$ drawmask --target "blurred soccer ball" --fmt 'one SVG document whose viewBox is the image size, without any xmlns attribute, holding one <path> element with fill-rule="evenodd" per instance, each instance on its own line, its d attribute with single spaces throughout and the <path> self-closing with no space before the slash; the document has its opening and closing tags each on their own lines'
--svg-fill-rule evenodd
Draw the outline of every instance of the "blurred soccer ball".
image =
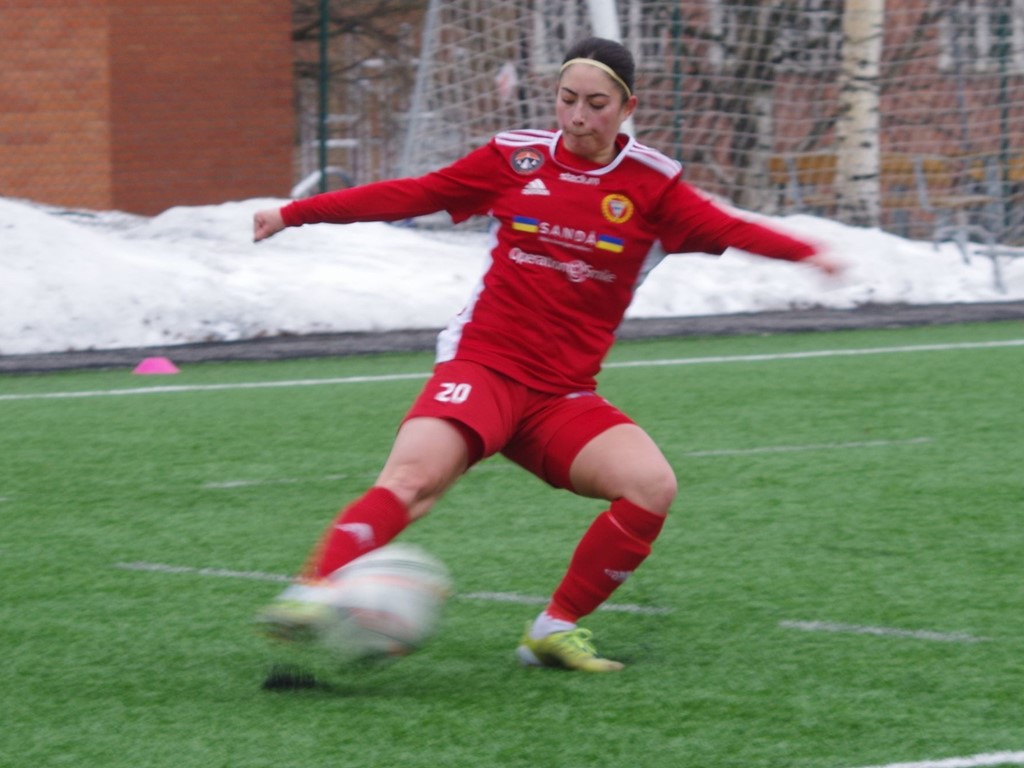
<svg viewBox="0 0 1024 768">
<path fill-rule="evenodd" d="M 332 656 L 343 661 L 374 657 L 401 657 L 417 649 L 435 633 L 446 601 L 453 585 L 448 570 L 442 562 L 419 547 L 405 544 L 392 544 L 368 553 L 334 572 L 312 598 L 331 607 L 330 618 L 318 628 L 317 640 Z"/>
</svg>

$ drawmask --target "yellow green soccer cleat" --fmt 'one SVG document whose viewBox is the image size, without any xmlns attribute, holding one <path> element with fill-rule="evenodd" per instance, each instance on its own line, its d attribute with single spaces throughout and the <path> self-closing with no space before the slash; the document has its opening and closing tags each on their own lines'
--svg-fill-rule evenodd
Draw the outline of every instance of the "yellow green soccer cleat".
<svg viewBox="0 0 1024 768">
<path fill-rule="evenodd" d="M 591 639 L 592 631 L 581 628 L 553 633 L 539 639 L 530 638 L 529 625 L 517 651 L 517 655 L 521 663 L 528 666 L 556 667 L 587 672 L 611 672 L 623 669 L 625 664 L 598 656 Z"/>
<path fill-rule="evenodd" d="M 322 585 L 312 584 L 295 584 L 288 588 L 256 616 L 255 620 L 257 631 L 270 639 L 287 642 L 312 642 L 334 620 L 336 612 L 332 606 L 327 603 L 328 592 Z"/>
</svg>

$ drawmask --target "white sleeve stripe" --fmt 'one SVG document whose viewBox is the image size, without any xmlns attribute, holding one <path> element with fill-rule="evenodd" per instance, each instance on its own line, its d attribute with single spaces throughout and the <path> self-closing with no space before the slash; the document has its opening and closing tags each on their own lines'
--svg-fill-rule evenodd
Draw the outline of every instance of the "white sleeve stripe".
<svg viewBox="0 0 1024 768">
<path fill-rule="evenodd" d="M 670 178 L 675 176 L 681 172 L 682 168 L 680 163 L 655 150 L 641 144 L 634 144 L 628 148 L 630 157 Z"/>
</svg>

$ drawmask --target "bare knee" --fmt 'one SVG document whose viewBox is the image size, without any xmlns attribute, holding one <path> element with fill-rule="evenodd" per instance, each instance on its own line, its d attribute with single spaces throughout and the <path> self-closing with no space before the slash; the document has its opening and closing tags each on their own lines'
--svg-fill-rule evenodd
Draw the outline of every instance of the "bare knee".
<svg viewBox="0 0 1024 768">
<path fill-rule="evenodd" d="M 411 520 L 422 518 L 466 469 L 468 461 L 468 450 L 461 432 L 448 422 L 431 418 L 409 419 L 402 425 L 387 461 L 375 484 L 387 488 L 408 507 Z"/>
<path fill-rule="evenodd" d="M 444 477 L 421 465 L 404 464 L 396 466 L 386 466 L 377 479 L 375 485 L 389 489 L 409 510 L 410 519 L 415 520 L 426 515 L 455 479 Z"/>
<path fill-rule="evenodd" d="M 660 450 L 647 434 L 635 424 L 621 424 L 609 429 L 590 441 L 577 455 L 570 469 L 570 478 L 574 490 L 581 495 L 612 500 L 623 498 L 655 514 L 666 515 L 676 496 L 677 483 L 674 471 Z"/>
<path fill-rule="evenodd" d="M 678 481 L 670 466 L 667 463 L 659 467 L 652 467 L 651 471 L 639 473 L 625 484 L 621 496 L 649 511 L 656 514 L 663 515 L 667 514 L 678 493 Z"/>
</svg>

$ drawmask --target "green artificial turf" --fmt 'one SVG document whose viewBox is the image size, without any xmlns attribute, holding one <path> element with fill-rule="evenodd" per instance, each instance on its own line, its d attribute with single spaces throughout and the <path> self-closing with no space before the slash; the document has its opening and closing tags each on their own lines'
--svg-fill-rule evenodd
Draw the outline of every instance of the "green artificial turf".
<svg viewBox="0 0 1024 768">
<path fill-rule="evenodd" d="M 323 686 L 279 693 L 260 689 L 266 672 L 282 655 L 252 632 L 251 617 L 298 567 L 338 507 L 373 483 L 399 420 L 431 367 L 425 354 L 186 366 L 175 376 L 145 377 L 114 371 L 0 376 L 0 637 L 0 765 L 195 768 L 394 766 L 851 768 L 1024 750 L 1021 692 L 1024 688 L 1024 480 L 1024 345 L 1024 324 L 1015 322 L 913 329 L 621 343 L 601 377 L 601 392 L 649 430 L 680 475 L 680 496 L 650 560 L 588 621 L 601 651 L 628 664 L 623 673 L 595 676 L 518 667 L 512 655 L 523 626 L 558 581 L 577 539 L 603 505 L 549 488 L 498 456 L 471 470 L 429 516 L 402 534 L 447 562 L 457 585 L 439 633 L 424 650 L 393 664 L 322 670 Z"/>
</svg>

